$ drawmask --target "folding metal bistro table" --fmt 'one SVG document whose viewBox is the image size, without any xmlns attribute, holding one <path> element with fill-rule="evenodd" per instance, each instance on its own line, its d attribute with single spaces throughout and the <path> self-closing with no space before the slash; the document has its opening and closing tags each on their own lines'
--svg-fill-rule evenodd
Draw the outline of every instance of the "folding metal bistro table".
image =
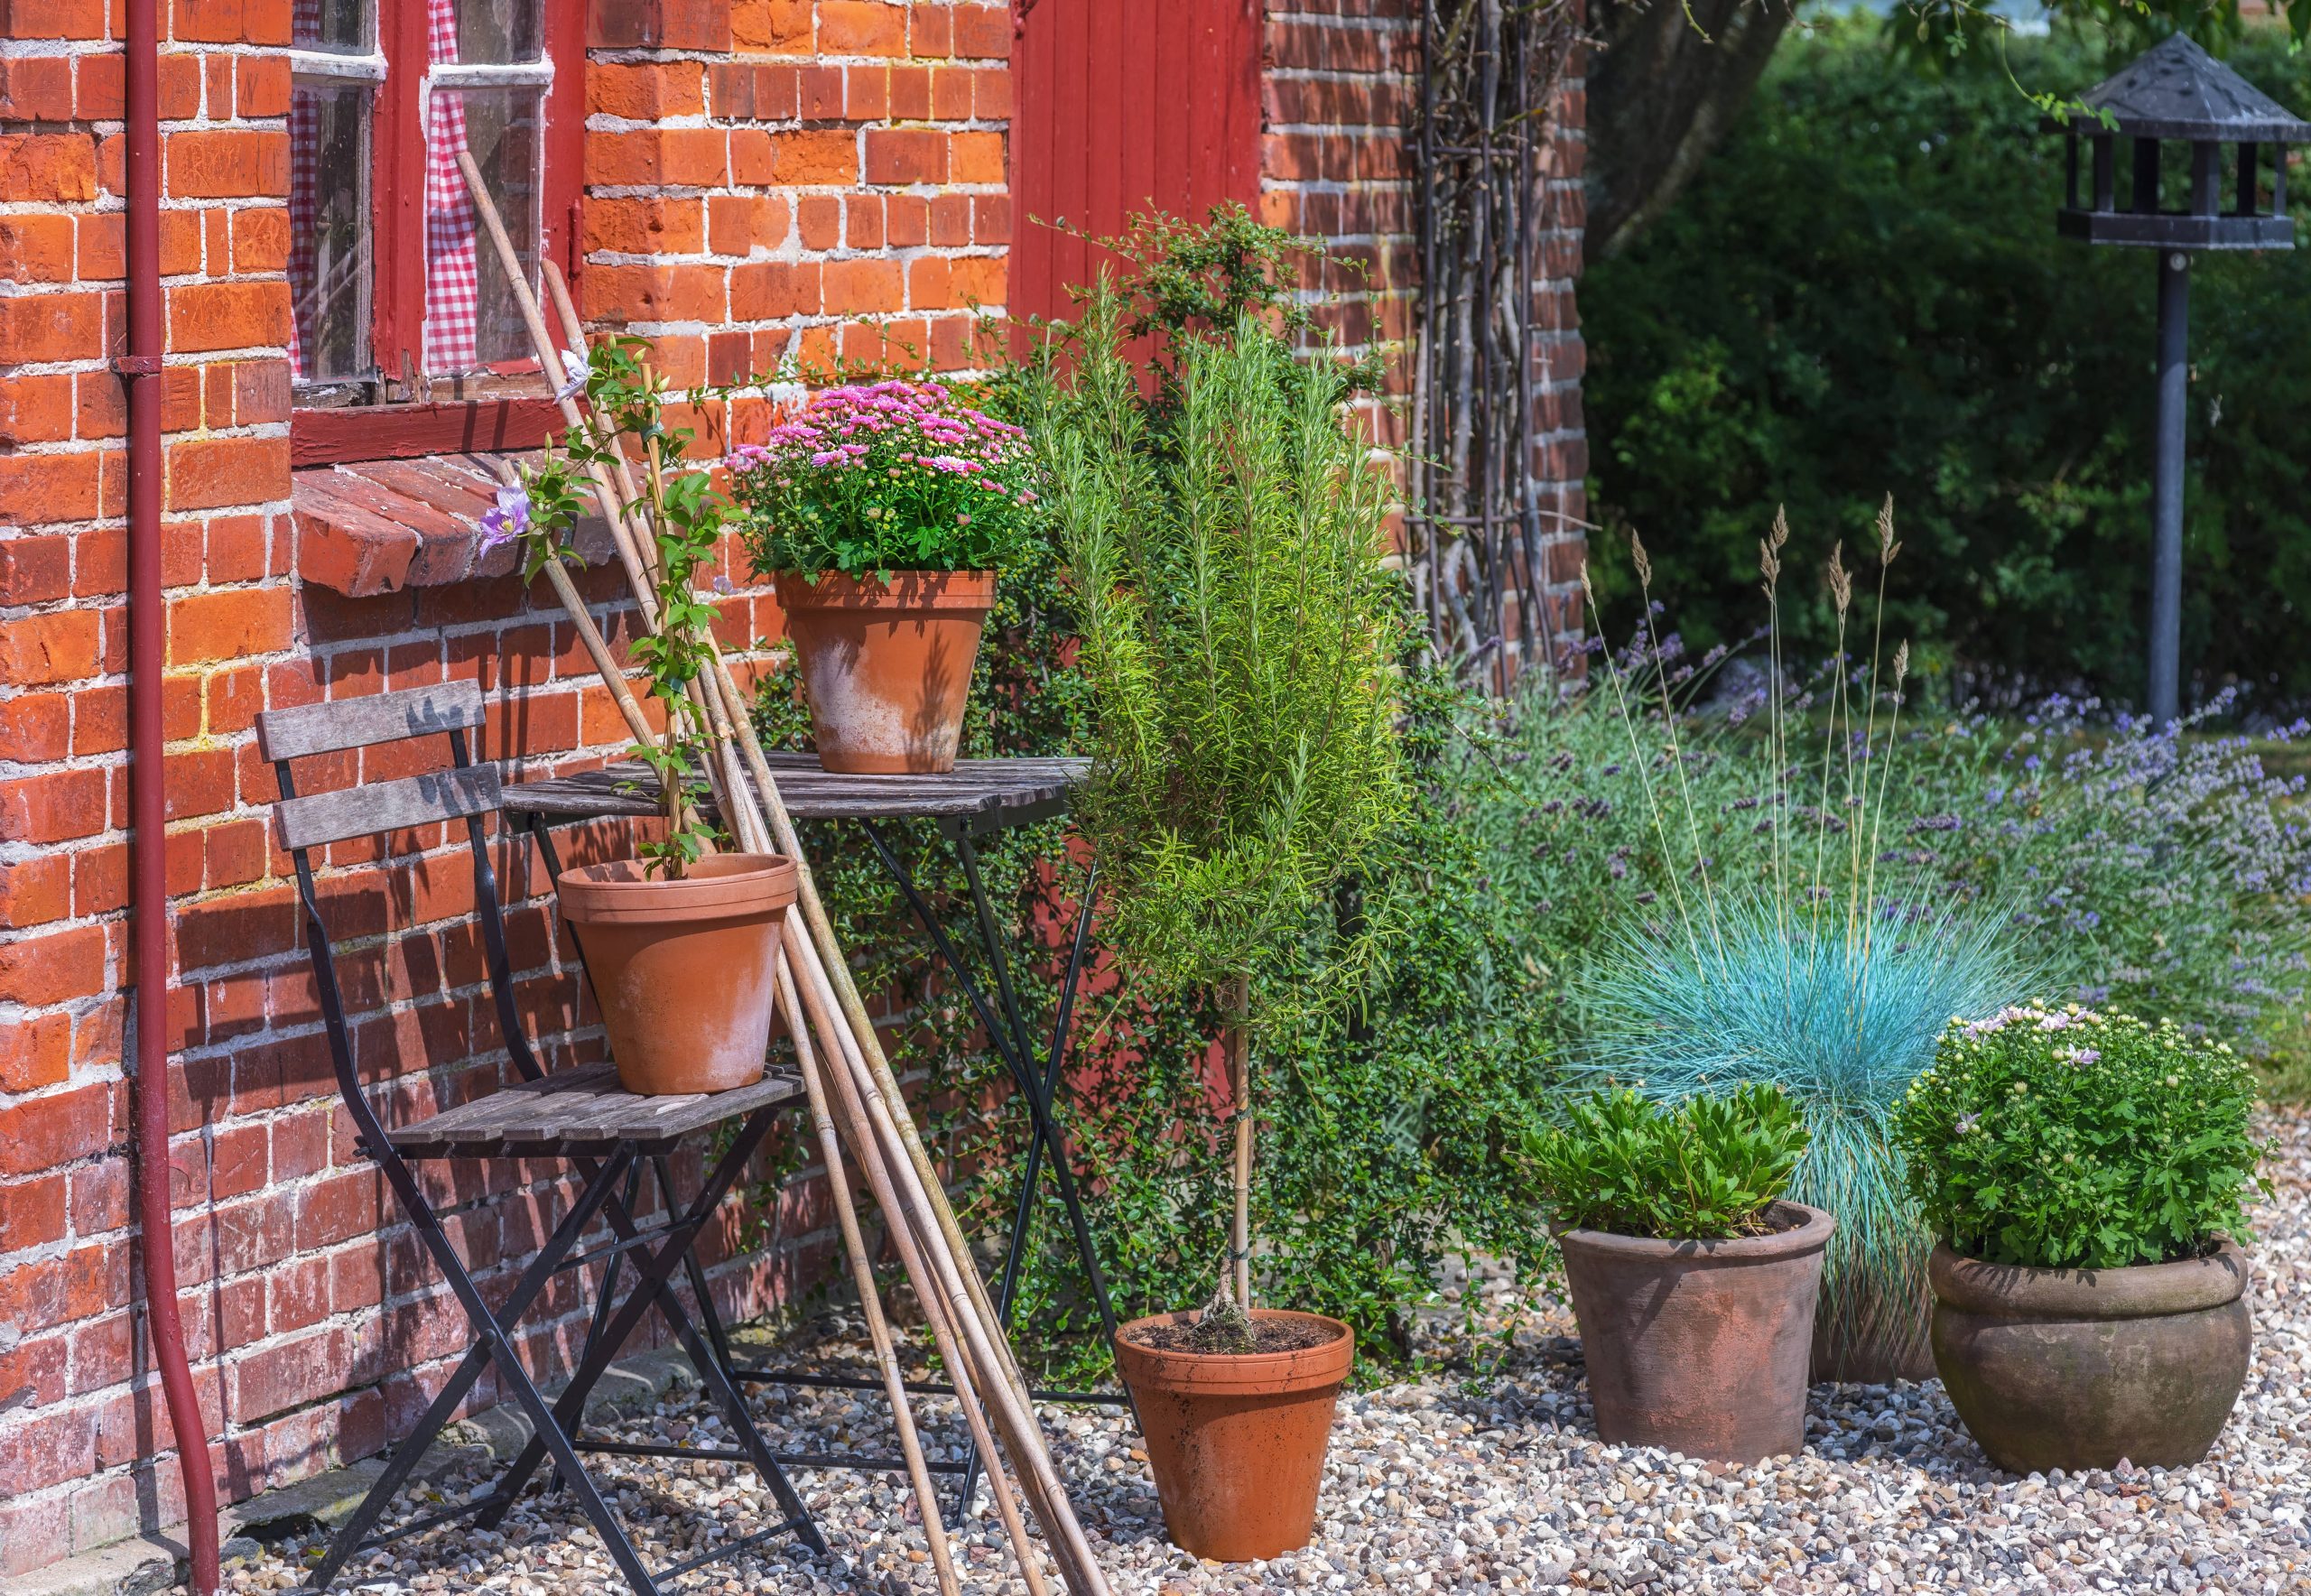
<svg viewBox="0 0 2311 1596">
<path fill-rule="evenodd" d="M 854 821 L 923 925 L 1028 1107 L 1034 1130 L 996 1291 L 998 1311 L 1007 1332 L 1036 1197 L 1047 1161 L 1067 1214 L 1073 1244 L 1109 1338 L 1118 1322 L 1052 1103 L 1063 1075 L 1068 1030 L 1085 955 L 1096 867 L 1073 923 L 1050 1040 L 1040 1051 L 1022 1014 L 1001 928 L 985 890 L 976 841 L 999 830 L 1054 818 L 1089 771 L 1081 758 L 1007 758 L 962 761 L 942 775 L 861 775 L 826 772 L 812 756 L 789 753 L 766 756 L 786 808 L 794 819 Z M 550 873 L 560 874 L 552 827 L 660 813 L 655 775 L 638 761 L 581 774 L 508 784 L 503 791 L 503 809 L 537 840 Z M 935 911 L 885 838 L 882 822 L 928 818 L 956 852 L 967 879 L 978 935 L 996 987 L 992 1002 Z M 869 1373 L 835 1374 L 741 1367 L 731 1362 L 726 1332 L 693 1263 L 691 1279 L 709 1338 L 733 1378 L 741 1382 L 879 1391 L 883 1383 Z M 933 1471 L 961 1473 L 958 1516 L 970 1508 L 981 1465 L 975 1445 L 961 1463 L 932 1461 Z M 1129 1406 L 1121 1392 L 1035 1392 L 1045 1400 Z M 912 1382 L 906 1389 L 920 1395 L 952 1395 L 951 1386 Z M 847 1466 L 879 1470 L 899 1468 L 896 1459 L 862 1459 Z M 614 1276 L 604 1283 L 601 1302 L 609 1302 Z"/>
</svg>

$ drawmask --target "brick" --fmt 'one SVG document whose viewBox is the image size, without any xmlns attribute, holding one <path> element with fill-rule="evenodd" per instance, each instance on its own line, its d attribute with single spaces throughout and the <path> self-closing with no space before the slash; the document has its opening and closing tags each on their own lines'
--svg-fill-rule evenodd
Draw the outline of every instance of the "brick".
<svg viewBox="0 0 2311 1596">
<path fill-rule="evenodd" d="M 596 62 L 586 71 L 589 111 L 631 120 L 649 121 L 670 116 L 701 115 L 705 110 L 703 74 L 695 61 L 627 63 Z"/>
<path fill-rule="evenodd" d="M 173 668 L 210 661 L 229 661 L 286 649 L 292 642 L 293 612 L 291 594 L 283 588 L 230 589 L 183 595 L 168 607 L 169 663 Z"/>
<path fill-rule="evenodd" d="M 23 1093 L 62 1083 L 70 1074 L 71 1021 L 68 1015 L 53 1014 L 23 1020 L 0 1021 L 0 1092 Z M 0 1253 L 29 1243 L 11 1239 L 5 1204 L 7 1188 L 0 1187 Z M 63 1194 L 60 1182 L 54 1197 L 60 1234 Z"/>
<path fill-rule="evenodd" d="M 823 268 L 823 292 L 826 312 L 836 315 L 868 315 L 890 313 L 905 308 L 903 268 L 897 261 L 886 258 L 862 258 L 828 262 Z"/>
<path fill-rule="evenodd" d="M 168 481 L 167 507 L 174 511 L 227 506 L 284 499 L 290 496 L 290 441 L 286 436 L 198 439 L 172 445 L 167 451 Z"/>
<path fill-rule="evenodd" d="M 858 181 L 859 168 L 857 135 L 845 131 L 804 130 L 770 135 L 769 149 L 777 182 L 808 185 L 850 185 Z"/>
<path fill-rule="evenodd" d="M 65 283 L 74 276 L 73 218 L 70 215 L 32 213 L 0 216 L 0 280 L 20 283 Z"/>
<path fill-rule="evenodd" d="M 808 55 L 813 49 L 815 19 L 812 0 L 732 0 L 731 19 L 733 40 L 741 49 L 792 55 Z"/>
<path fill-rule="evenodd" d="M 67 918 L 70 912 L 70 858 L 59 852 L 46 852 L 29 858 L 0 863 L 0 929 L 22 930 Z M 0 1081 L 5 1081 L 5 1072 L 0 1072 Z"/>
<path fill-rule="evenodd" d="M 948 143 L 948 175 L 953 182 L 994 185 L 1006 181 L 1005 135 L 998 132 L 966 131 L 954 134 Z"/>
<path fill-rule="evenodd" d="M 96 612 L 85 608 L 30 615 L 14 621 L 0 622 L 0 681 L 13 685 L 26 686 L 82 679 L 97 673 L 100 628 Z"/>
<path fill-rule="evenodd" d="M 589 44 L 597 49 L 657 48 L 724 53 L 732 47 L 733 0 L 593 0 L 589 8 Z"/>
<path fill-rule="evenodd" d="M 11 60 L 0 60 L 0 122 L 60 122 L 72 118 L 74 94 L 71 58 L 61 56 L 23 56 Z"/>
<path fill-rule="evenodd" d="M 805 194 L 796 200 L 796 222 L 799 239 L 804 250 L 815 253 L 830 252 L 841 243 L 843 203 L 838 196 L 828 194 Z"/>
<path fill-rule="evenodd" d="M 864 135 L 866 181 L 890 186 L 944 182 L 948 177 L 949 137 L 942 132 L 925 129 L 868 128 Z"/>
<path fill-rule="evenodd" d="M 79 202 L 95 200 L 98 190 L 95 138 L 87 133 L 50 133 L 44 134 L 0 135 L 0 192 L 19 202 L 43 201 Z"/>
<path fill-rule="evenodd" d="M 0 364 L 14 362 L 48 362 L 97 358 L 105 352 L 105 310 L 101 293 L 82 292 L 20 295 L 0 301 Z"/>
<path fill-rule="evenodd" d="M 252 55 L 235 57 L 237 70 L 234 107 L 236 116 L 248 118 L 286 116 L 291 108 L 292 85 L 288 60 L 278 55 Z"/>
<path fill-rule="evenodd" d="M 102 1082 L 24 1100 L 0 1110 L 0 1174 L 41 1174 L 99 1152 L 112 1144 L 115 1087 L 110 1082 Z"/>
<path fill-rule="evenodd" d="M 61 536 L 20 535 L 0 543 L 0 603 L 17 605 L 39 604 L 65 597 L 70 592 L 71 539 Z"/>
<path fill-rule="evenodd" d="M 605 252 L 627 255 L 695 254 L 705 246 L 706 230 L 701 222 L 701 201 L 693 198 L 673 197 L 629 198 L 605 196 L 590 199 L 583 209 L 585 246 L 589 254 Z M 719 205 L 730 201 L 733 196 L 711 196 L 707 204 Z"/>
<path fill-rule="evenodd" d="M 664 185 L 717 186 L 727 180 L 729 135 L 717 128 L 672 127 L 634 131 L 592 130 L 586 135 L 585 173 L 589 185 L 653 187 Z"/>
<path fill-rule="evenodd" d="M 728 256 L 747 256 L 757 251 L 770 252 L 784 240 L 788 227 L 788 207 L 783 196 L 714 195 L 707 200 L 707 245 L 714 254 Z"/>
<path fill-rule="evenodd" d="M 0 1183 L 0 1256 L 60 1240 L 66 1232 L 66 1179 L 52 1173 L 18 1183 Z M 34 1027 L 51 1024 L 63 1016 L 52 1016 L 32 1024 Z"/>
<path fill-rule="evenodd" d="M 1012 14 L 1007 5 L 957 5 L 951 8 L 952 53 L 957 57 L 975 59 L 1008 59 L 1013 42 Z"/>
<path fill-rule="evenodd" d="M 237 274 L 252 274 L 284 270 L 291 252 L 288 211 L 283 207 L 249 206 L 233 210 L 230 220 L 229 246 L 231 270 Z"/>
<path fill-rule="evenodd" d="M 0 700 L 0 760 L 41 763 L 62 759 L 70 749 L 71 698 L 60 693 L 24 693 Z"/>
<path fill-rule="evenodd" d="M 167 302 L 171 349 L 186 352 L 285 346 L 289 338 L 290 303 L 286 282 L 227 283 L 183 284 L 168 289 Z"/>
<path fill-rule="evenodd" d="M 596 264 L 585 274 L 588 314 L 617 322 L 721 321 L 727 311 L 727 291 L 721 268 L 705 265 L 654 264 Z"/>
<path fill-rule="evenodd" d="M 166 190 L 172 197 L 201 199 L 287 198 L 289 184 L 289 136 L 284 129 L 230 127 L 185 130 L 170 134 L 165 140 Z"/>
</svg>

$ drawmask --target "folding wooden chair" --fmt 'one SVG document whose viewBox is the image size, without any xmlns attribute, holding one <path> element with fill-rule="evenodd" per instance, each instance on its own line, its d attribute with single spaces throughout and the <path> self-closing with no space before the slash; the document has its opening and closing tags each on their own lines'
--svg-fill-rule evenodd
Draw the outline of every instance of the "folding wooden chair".
<svg viewBox="0 0 2311 1596">
<path fill-rule="evenodd" d="M 425 1529 L 469 1517 L 497 1522 L 541 1463 L 549 1458 L 637 1596 L 657 1596 L 659 1582 L 791 1533 L 821 1553 L 825 1543 L 728 1374 L 669 1283 L 683 1265 L 706 1304 L 692 1249 L 706 1223 L 782 1110 L 803 1095 L 798 1079 L 775 1071 L 753 1086 L 710 1096 L 639 1098 L 622 1090 L 609 1062 L 544 1073 L 531 1050 L 516 1008 L 485 821 L 500 808 L 497 772 L 470 760 L 468 737 L 483 715 L 479 689 L 469 682 L 260 714 L 260 747 L 279 775 L 278 827 L 295 864 L 310 952 L 339 1090 L 367 1156 L 374 1160 L 463 1308 L 475 1341 L 312 1573 L 309 1590 L 326 1590 L 349 1557 Z M 467 830 L 475 876 L 477 913 L 500 1034 L 519 1081 L 413 1124 L 387 1128 L 361 1086 L 311 850 L 351 838 L 461 821 Z M 586 1452 L 720 1459 L 751 1465 L 767 1485 L 783 1521 L 665 1568 L 648 1570 L 581 1461 Z M 580 1194 L 496 1310 L 484 1298 L 411 1170 L 424 1159 L 566 1160 L 580 1183 Z M 662 1314 L 741 1444 L 733 1450 L 584 1440 L 580 1429 L 587 1396 L 647 1312 Z M 379 1517 L 486 1368 L 491 1367 L 534 1427 L 534 1439 L 488 1494 L 376 1535 Z M 515 1352 L 515 1329 L 556 1273 L 631 1254 L 637 1279 L 620 1304 L 602 1304 L 579 1368 L 559 1401 L 550 1405 Z M 427 774 L 298 797 L 291 761 L 446 733 L 453 763 Z M 691 1202 L 676 1202 L 665 1157 L 683 1137 L 740 1120 Z M 635 1223 L 633 1181 L 645 1161 L 656 1167 L 667 1217 L 645 1228 Z M 599 1218 L 613 1239 L 582 1252 L 575 1245 Z"/>
</svg>

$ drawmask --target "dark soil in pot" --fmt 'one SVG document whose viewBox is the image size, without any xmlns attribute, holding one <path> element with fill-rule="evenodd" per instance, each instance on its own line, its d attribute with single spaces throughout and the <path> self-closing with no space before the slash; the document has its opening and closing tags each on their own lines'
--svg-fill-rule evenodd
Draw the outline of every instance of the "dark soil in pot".
<svg viewBox="0 0 2311 1596">
<path fill-rule="evenodd" d="M 1259 1343 L 1299 1343 L 1247 1354 L 1210 1354 L 1159 1343 L 1183 1341 L 1200 1315 L 1186 1312 L 1135 1321 L 1118 1328 L 1114 1340 L 1118 1368 L 1134 1398 L 1168 1532 L 1174 1545 L 1198 1557 L 1230 1563 L 1274 1557 L 1307 1545 L 1313 1533 L 1318 1493 L 1337 1396 L 1353 1364 L 1354 1337 L 1346 1323 L 1318 1315 L 1255 1308 L 1252 1314 Z"/>
<path fill-rule="evenodd" d="M 783 571 L 774 579 L 808 701 L 818 758 L 828 771 L 863 774 L 939 773 L 952 769 L 983 625 L 995 599 L 994 572 L 894 571 L 888 579 Z"/>
<path fill-rule="evenodd" d="M 798 895 L 798 874 L 793 860 L 775 855 L 724 854 L 697 859 L 679 881 L 651 877 L 638 861 L 624 860 L 563 870 L 557 882 L 562 913 L 577 932 L 622 1085 L 639 1095 L 671 1095 L 718 1091 L 749 1084 L 763 1074 L 773 1017 L 775 955 L 785 915 Z"/>
<path fill-rule="evenodd" d="M 1778 1228 L 1766 1234 L 1719 1241 L 1667 1240 L 1575 1229 L 1560 1233 L 1569 1288 L 1579 1325 L 1600 1437 L 1611 1444 L 1660 1446 L 1698 1458 L 1744 1463 L 1803 1450 L 1809 1360 L 1824 1257 L 1835 1221 L 1822 1211 L 1783 1202 L 1769 1212 Z"/>
<path fill-rule="evenodd" d="M 1993 1462 L 2010 1472 L 2112 1468 L 2123 1459 L 2142 1469 L 2186 1467 L 2204 1459 L 2226 1423 L 2245 1381 L 2253 1338 L 2245 1289 L 2252 1270 L 2245 1255 L 2228 1240 L 2203 1258 L 2099 1271 L 2046 1270 L 1985 1264 L 1937 1247 L 1928 1269 L 1935 1297 L 1933 1343 L 1936 1364 L 1958 1415 Z"/>
</svg>

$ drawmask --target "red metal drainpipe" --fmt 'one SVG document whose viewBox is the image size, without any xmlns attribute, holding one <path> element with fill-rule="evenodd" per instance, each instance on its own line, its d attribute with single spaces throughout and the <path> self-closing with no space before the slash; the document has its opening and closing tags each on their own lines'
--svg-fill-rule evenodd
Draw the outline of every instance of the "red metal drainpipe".
<svg viewBox="0 0 2311 1596">
<path fill-rule="evenodd" d="M 165 347 L 158 234 L 162 168 L 158 108 L 159 7 L 148 0 L 133 0 L 125 8 L 125 162 L 127 186 L 128 353 L 116 364 L 126 386 L 129 427 L 127 493 L 130 654 L 129 706 L 134 849 L 133 895 L 137 999 L 135 1108 L 138 1196 L 150 1346 L 161 1377 L 183 1477 L 194 1591 L 214 1596 L 220 1581 L 217 1496 L 209 1460 L 208 1434 L 186 1356 L 174 1267 L 171 1192 L 169 1053 L 166 1041 L 169 974 L 162 699 L 166 627 L 162 573 L 163 351 Z"/>
</svg>

